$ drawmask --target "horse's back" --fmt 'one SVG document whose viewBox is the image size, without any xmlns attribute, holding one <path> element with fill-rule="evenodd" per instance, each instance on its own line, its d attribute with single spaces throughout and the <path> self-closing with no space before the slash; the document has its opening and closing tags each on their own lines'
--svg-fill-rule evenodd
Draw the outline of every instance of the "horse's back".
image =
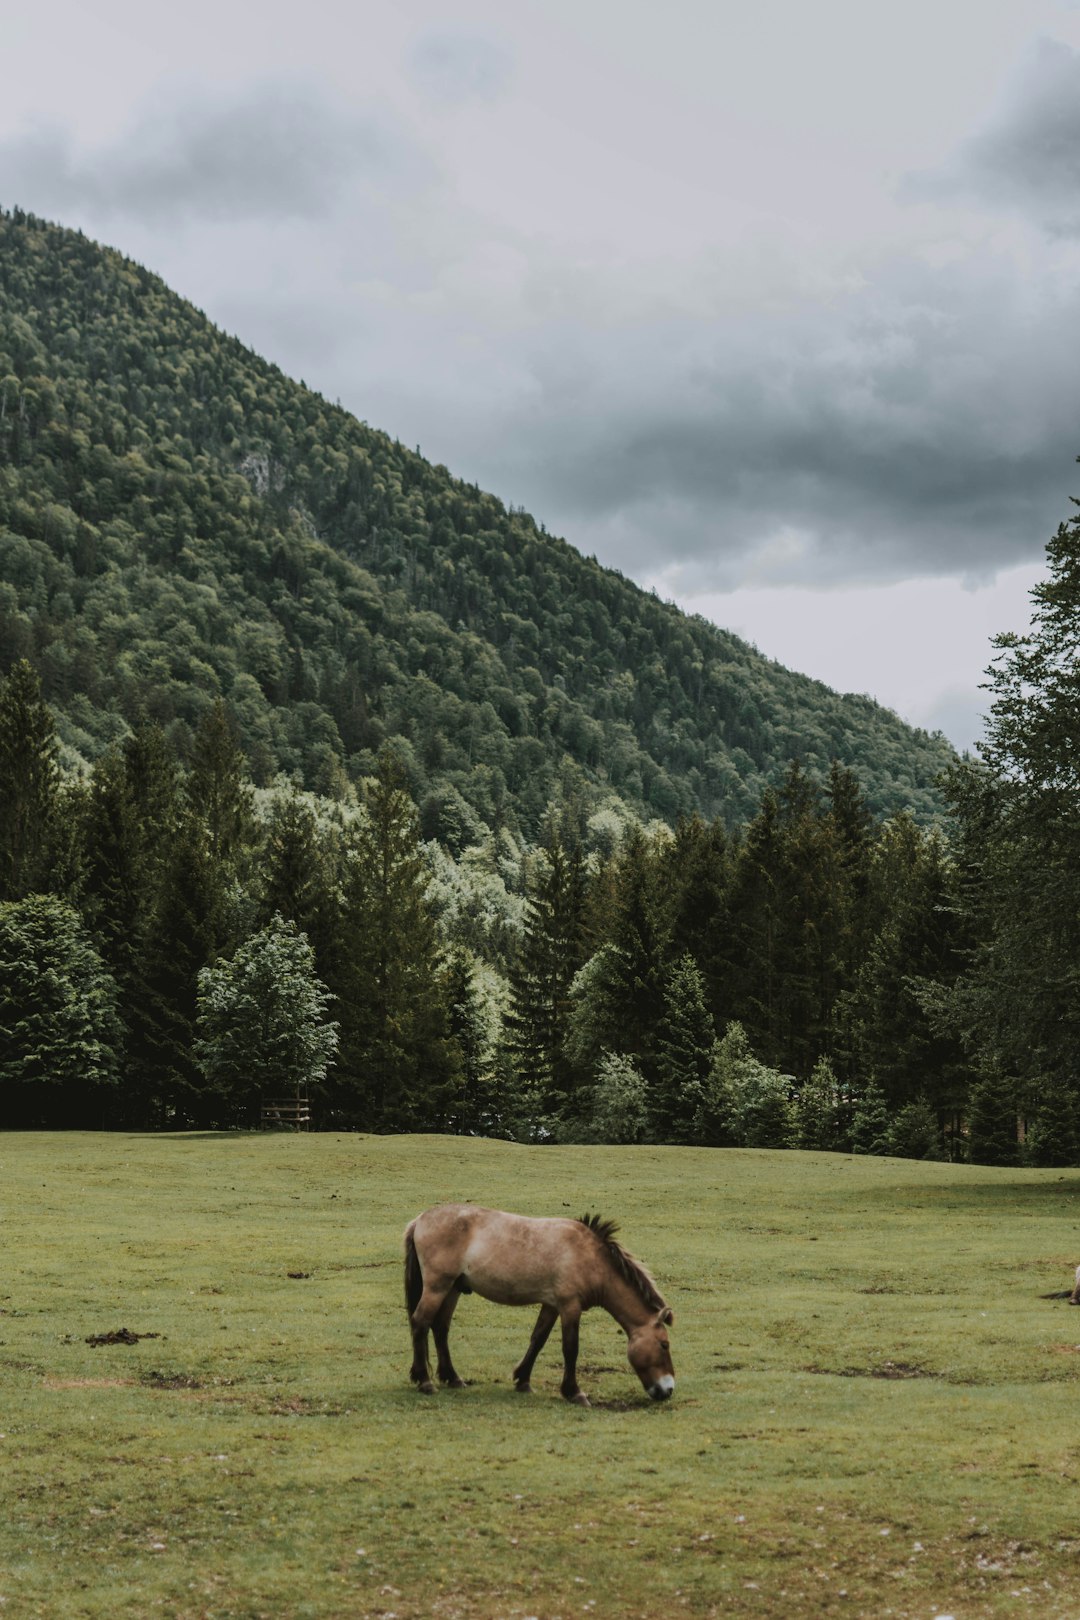
<svg viewBox="0 0 1080 1620">
<path fill-rule="evenodd" d="M 586 1289 L 588 1280 L 584 1275 L 590 1251 L 581 1223 L 565 1218 L 530 1217 L 473 1205 L 439 1205 L 423 1212 L 410 1227 L 423 1270 L 462 1279 L 473 1292 L 499 1303 L 555 1304 Z"/>
</svg>

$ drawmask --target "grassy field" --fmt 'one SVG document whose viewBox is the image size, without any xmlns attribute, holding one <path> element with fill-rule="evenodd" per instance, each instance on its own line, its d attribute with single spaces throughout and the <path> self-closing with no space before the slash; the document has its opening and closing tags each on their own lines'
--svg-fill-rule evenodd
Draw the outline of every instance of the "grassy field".
<svg viewBox="0 0 1080 1620">
<path fill-rule="evenodd" d="M 660 1149 L 538 1148 L 442 1137 L 0 1135 L 0 1616 L 294 1620 L 693 1615 L 974 1617 L 1080 1614 L 1077 1427 L 1080 1313 L 1039 1294 L 1068 1285 L 1080 1252 L 1080 1174 L 1003 1171 L 826 1155 Z M 514 1394 L 507 1376 L 527 1341 L 532 1315 L 464 1299 L 451 1341 L 468 1389 L 422 1398 L 409 1386 L 399 1235 L 414 1212 L 444 1199 L 468 1199 L 537 1214 L 598 1210 L 622 1220 L 624 1240 L 653 1268 L 674 1310 L 675 1401 L 652 1406 L 626 1364 L 622 1334 L 603 1312 L 584 1318 L 581 1377 L 592 1411 L 559 1400 L 557 1339 L 540 1358 L 531 1398 Z M 92 1348 L 86 1337 L 123 1328 L 159 1337 Z"/>
</svg>

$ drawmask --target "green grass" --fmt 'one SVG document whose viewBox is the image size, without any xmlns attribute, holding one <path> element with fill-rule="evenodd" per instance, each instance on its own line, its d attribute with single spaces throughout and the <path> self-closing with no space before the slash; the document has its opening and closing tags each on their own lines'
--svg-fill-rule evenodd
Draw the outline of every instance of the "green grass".
<svg viewBox="0 0 1080 1620">
<path fill-rule="evenodd" d="M 1079 1254 L 1080 1177 L 821 1155 L 664 1149 L 538 1148 L 440 1137 L 0 1135 L 0 1615 L 198 1620 L 628 1616 L 735 1614 L 744 1617 L 1074 1615 L 1080 1611 L 1077 1431 L 1080 1313 L 1039 1293 L 1067 1286 Z M 532 1398 L 514 1394 L 507 1375 L 527 1342 L 533 1316 L 466 1298 L 455 1317 L 454 1358 L 471 1387 L 425 1400 L 409 1386 L 400 1231 L 425 1205 L 466 1198 L 539 1215 L 599 1210 L 622 1220 L 624 1240 L 653 1268 L 674 1310 L 675 1401 L 651 1406 L 626 1363 L 622 1334 L 603 1312 L 583 1322 L 581 1381 L 597 1404 L 588 1412 L 560 1401 L 557 1338 L 538 1362 Z M 86 1336 L 123 1327 L 162 1337 L 93 1349 Z"/>
</svg>

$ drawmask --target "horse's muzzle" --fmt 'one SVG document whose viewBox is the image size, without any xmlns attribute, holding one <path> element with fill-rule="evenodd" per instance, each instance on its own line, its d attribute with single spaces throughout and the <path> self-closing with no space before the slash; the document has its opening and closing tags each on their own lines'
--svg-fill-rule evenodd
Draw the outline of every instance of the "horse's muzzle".
<svg viewBox="0 0 1080 1620">
<path fill-rule="evenodd" d="M 650 1398 L 656 1401 L 664 1401 L 670 1398 L 674 1393 L 675 1383 L 674 1377 L 666 1375 L 649 1387 L 648 1392 Z"/>
</svg>

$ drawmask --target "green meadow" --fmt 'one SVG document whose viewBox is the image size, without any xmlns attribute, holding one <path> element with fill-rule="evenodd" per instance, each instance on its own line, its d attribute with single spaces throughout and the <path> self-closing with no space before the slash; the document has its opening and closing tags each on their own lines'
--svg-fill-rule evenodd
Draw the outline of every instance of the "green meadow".
<svg viewBox="0 0 1080 1620">
<path fill-rule="evenodd" d="M 254 1620 L 452 1617 L 755 1616 L 1073 1616 L 1080 1612 L 1079 1412 L 1080 1312 L 1040 1294 L 1068 1286 L 1079 1255 L 1080 1176 L 810 1154 L 644 1148 L 532 1148 L 472 1139 L 265 1135 L 162 1136 L 5 1134 L 0 1146 L 0 1616 Z M 557 1335 L 539 1360 L 531 1398 L 512 1391 L 508 1373 L 527 1342 L 533 1316 L 466 1297 L 454 1319 L 454 1359 L 470 1387 L 425 1399 L 411 1388 L 400 1257 L 402 1227 L 425 1205 L 454 1198 L 546 1215 L 596 1210 L 621 1220 L 623 1241 L 652 1267 L 674 1311 L 675 1400 L 654 1407 L 631 1374 L 617 1326 L 599 1311 L 583 1320 L 581 1380 L 592 1410 L 560 1401 Z M 86 1339 L 124 1328 L 149 1338 L 93 1347 Z"/>
</svg>

